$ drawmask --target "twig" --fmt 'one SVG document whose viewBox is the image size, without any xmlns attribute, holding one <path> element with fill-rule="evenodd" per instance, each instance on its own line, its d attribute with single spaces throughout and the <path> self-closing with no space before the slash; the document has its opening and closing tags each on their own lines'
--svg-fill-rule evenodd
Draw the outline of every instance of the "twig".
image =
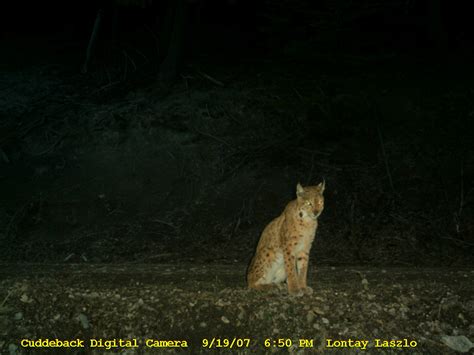
<svg viewBox="0 0 474 355">
<path fill-rule="evenodd" d="M 137 68 L 137 67 L 134 61 L 133 60 L 128 54 L 125 50 L 121 51 L 123 52 L 123 54 L 127 60 L 128 59 L 131 63 L 132 65 L 134 70 L 138 69 Z"/>
<path fill-rule="evenodd" d="M 5 239 L 9 237 L 14 227 L 14 223 L 17 223 L 16 219 L 17 220 L 19 218 L 23 218 L 24 214 L 25 214 L 29 204 L 29 202 L 27 202 L 18 209 L 17 210 L 12 217 L 9 222 L 5 230 Z"/>
<path fill-rule="evenodd" d="M 127 77 L 128 67 L 128 61 L 130 61 L 130 62 L 133 67 L 133 71 L 136 71 L 137 67 L 135 63 L 131 57 L 128 54 L 125 50 L 122 50 L 122 54 L 124 55 L 125 59 L 125 65 L 124 72 L 123 81 L 125 81 Z"/>
<path fill-rule="evenodd" d="M 442 239 L 452 241 L 456 243 L 460 244 L 464 246 L 468 246 L 473 247 L 474 245 L 474 243 L 470 243 L 466 241 L 452 237 L 440 237 L 440 239 Z"/>
<path fill-rule="evenodd" d="M 377 130 L 380 143 L 386 171 L 389 181 L 390 186 L 393 193 L 395 191 L 394 188 L 392 177 L 390 170 L 388 161 L 385 149 L 383 138 L 379 124 L 377 122 Z"/>
<path fill-rule="evenodd" d="M 328 156 L 332 155 L 331 154 L 331 153 L 319 150 L 310 149 L 302 147 L 298 148 L 298 150 L 305 152 L 307 152 L 313 154 L 318 154 Z"/>
<path fill-rule="evenodd" d="M 233 176 L 234 172 L 235 172 L 245 165 L 248 161 L 249 157 L 249 155 L 245 155 L 238 163 L 234 165 L 234 166 L 230 171 L 226 172 L 219 178 L 218 183 L 220 183 L 224 181 L 228 178 L 232 176 Z"/>
<path fill-rule="evenodd" d="M 311 182 L 314 168 L 314 162 L 315 154 L 313 153 L 311 153 L 311 165 L 309 173 L 307 177 L 306 182 L 308 185 Z"/>
<path fill-rule="evenodd" d="M 175 230 L 179 228 L 170 222 L 164 220 L 158 219 L 157 220 L 156 218 L 151 221 L 168 226 Z"/>
<path fill-rule="evenodd" d="M 207 79 L 213 83 L 215 84 L 223 87 L 224 85 L 224 84 L 216 79 L 215 79 L 209 75 L 199 70 L 198 69 L 198 74 Z"/>
<path fill-rule="evenodd" d="M 31 153 L 32 156 L 40 156 L 46 154 L 50 152 L 65 138 L 67 134 L 65 134 L 60 137 L 50 146 L 42 151 L 35 153 Z"/>
<path fill-rule="evenodd" d="M 464 176 L 463 161 L 461 161 L 460 182 L 460 189 L 459 206 L 458 211 L 453 213 L 454 217 L 454 221 L 455 225 L 456 233 L 459 234 L 461 230 L 461 216 L 463 212 L 464 200 Z"/>
<path fill-rule="evenodd" d="M 2 308 L 5 304 L 12 293 L 12 290 L 9 290 L 6 296 L 0 305 L 0 308 Z"/>
<path fill-rule="evenodd" d="M 108 89 L 108 88 L 118 84 L 121 82 L 119 81 L 113 81 L 115 82 L 110 82 L 107 84 L 99 88 L 94 91 L 93 90 L 93 94 L 96 94 L 100 92 L 101 91 Z"/>
<path fill-rule="evenodd" d="M 45 122 L 46 124 L 46 119 L 43 117 L 35 121 L 31 124 L 25 129 L 21 132 L 19 134 L 20 137 L 22 138 L 26 136 L 29 132 L 36 128 L 42 126 Z"/>
<path fill-rule="evenodd" d="M 144 58 L 145 62 L 146 63 L 150 62 L 149 58 L 142 52 L 136 48 L 130 48 L 133 50 L 137 53 L 142 57 Z"/>
<path fill-rule="evenodd" d="M 85 74 L 88 70 L 88 65 L 92 54 L 92 50 L 96 41 L 98 32 L 99 30 L 103 15 L 103 10 L 99 9 L 97 13 L 93 29 L 88 45 L 86 53 L 86 58 L 81 69 L 81 73 Z"/>
<path fill-rule="evenodd" d="M 380 117 L 380 112 L 377 106 L 375 104 L 374 106 L 374 111 L 378 136 L 383 158 L 387 176 L 389 180 L 390 187 L 392 191 L 392 193 L 395 193 L 395 191 L 392 177 L 385 148 L 385 146 L 381 129 L 379 117 Z"/>
<path fill-rule="evenodd" d="M 10 163 L 9 157 L 8 156 L 2 148 L 0 146 L 0 158 L 6 163 Z"/>
<path fill-rule="evenodd" d="M 192 128 L 198 133 L 202 135 L 213 139 L 233 149 L 235 149 L 236 148 L 224 140 L 220 138 L 209 133 L 200 131 L 200 130 L 195 127 Z"/>
<path fill-rule="evenodd" d="M 304 98 L 303 97 L 296 88 L 293 88 L 293 89 L 299 98 L 300 100 L 304 102 Z"/>
<path fill-rule="evenodd" d="M 460 186 L 460 200 L 459 205 L 458 216 L 462 216 L 461 215 L 463 211 L 464 201 L 464 165 L 462 161 L 461 163 L 461 174 L 460 179 L 461 177 Z"/>
<path fill-rule="evenodd" d="M 149 26 L 145 25 L 145 29 L 149 31 L 150 33 L 154 38 L 156 42 L 157 57 L 158 56 L 159 58 L 160 52 L 159 45 L 160 41 L 156 34 L 154 32 Z"/>
<path fill-rule="evenodd" d="M 125 57 L 125 61 L 124 65 L 123 76 L 122 80 L 125 81 L 126 81 L 128 69 L 128 63 L 126 55 Z"/>
</svg>

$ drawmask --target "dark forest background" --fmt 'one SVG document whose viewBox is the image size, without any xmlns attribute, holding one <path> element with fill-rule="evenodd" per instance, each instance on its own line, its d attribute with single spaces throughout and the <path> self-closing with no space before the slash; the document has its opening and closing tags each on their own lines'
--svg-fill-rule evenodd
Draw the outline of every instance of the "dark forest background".
<svg viewBox="0 0 474 355">
<path fill-rule="evenodd" d="M 3 261 L 106 262 L 248 262 L 263 228 L 294 196 L 295 183 L 314 184 L 326 179 L 326 206 L 313 252 L 318 264 L 427 265 L 472 265 L 474 241 L 473 88 L 473 46 L 472 5 L 467 1 L 299 1 L 145 1 L 13 2 L 1 11 L 0 108 L 0 253 Z M 98 31 L 91 37 L 96 22 Z"/>
</svg>

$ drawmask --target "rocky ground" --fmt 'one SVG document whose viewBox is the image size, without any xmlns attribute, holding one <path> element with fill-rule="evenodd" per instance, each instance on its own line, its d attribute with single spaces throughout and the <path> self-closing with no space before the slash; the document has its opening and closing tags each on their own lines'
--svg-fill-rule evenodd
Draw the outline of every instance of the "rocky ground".
<svg viewBox="0 0 474 355">
<path fill-rule="evenodd" d="M 245 264 L 212 264 L 202 265 L 179 263 L 164 265 L 124 264 L 118 265 L 48 265 L 2 266 L 0 289 L 2 297 L 0 312 L 1 329 L 0 346 L 2 353 L 25 354 L 33 351 L 19 345 L 20 339 L 79 339 L 84 341 L 84 348 L 69 348 L 68 353 L 77 354 L 90 353 L 97 354 L 110 353 L 103 347 L 110 346 L 114 352 L 136 354 L 175 353 L 175 348 L 157 348 L 159 340 L 173 340 L 172 346 L 187 346 L 183 353 L 210 353 L 219 348 L 220 352 L 237 353 L 259 353 L 268 352 L 301 354 L 325 352 L 347 354 L 364 350 L 371 354 L 405 353 L 410 354 L 451 354 L 468 351 L 474 336 L 474 271 L 464 269 L 414 268 L 323 267 L 311 270 L 309 283 L 315 292 L 311 295 L 292 297 L 284 290 L 267 293 L 248 290 L 245 286 Z M 55 353 L 65 353 L 60 348 Z"/>
</svg>

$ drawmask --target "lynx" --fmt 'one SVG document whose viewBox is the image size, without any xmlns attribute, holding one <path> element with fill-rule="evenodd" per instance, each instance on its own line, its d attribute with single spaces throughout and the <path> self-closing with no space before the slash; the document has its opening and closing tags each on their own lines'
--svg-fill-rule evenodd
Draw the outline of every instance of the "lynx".
<svg viewBox="0 0 474 355">
<path fill-rule="evenodd" d="M 324 207 L 324 199 L 323 194 L 325 187 L 325 181 L 316 186 L 303 187 L 298 183 L 296 189 L 297 198 L 288 203 L 282 214 L 270 222 L 262 232 L 255 254 L 248 269 L 247 277 L 248 287 L 253 289 L 262 290 L 273 288 L 286 281 L 289 294 L 293 295 L 312 294 L 312 289 L 307 284 L 307 274 L 309 254 L 318 224 L 318 219 Z"/>
</svg>

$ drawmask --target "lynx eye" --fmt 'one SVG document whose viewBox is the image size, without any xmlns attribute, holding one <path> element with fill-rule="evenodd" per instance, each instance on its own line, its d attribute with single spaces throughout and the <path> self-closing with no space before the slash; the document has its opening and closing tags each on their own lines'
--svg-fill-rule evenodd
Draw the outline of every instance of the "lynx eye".
<svg viewBox="0 0 474 355">
<path fill-rule="evenodd" d="M 309 201 L 307 201 L 306 204 L 308 206 L 312 206 L 312 203 Z"/>
</svg>

